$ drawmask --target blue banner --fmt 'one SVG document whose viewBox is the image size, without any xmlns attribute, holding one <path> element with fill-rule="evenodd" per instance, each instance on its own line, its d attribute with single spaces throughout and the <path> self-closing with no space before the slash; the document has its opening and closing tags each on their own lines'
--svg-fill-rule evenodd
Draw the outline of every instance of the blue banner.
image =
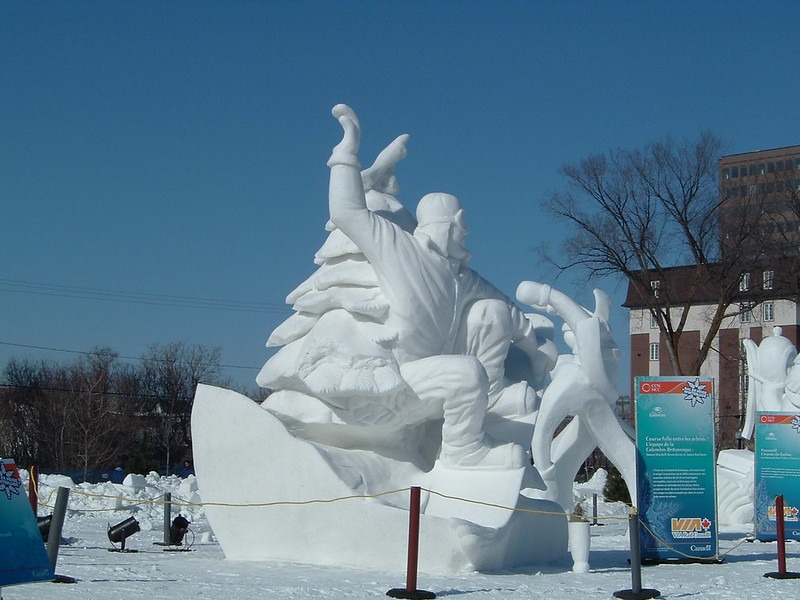
<svg viewBox="0 0 800 600">
<path fill-rule="evenodd" d="M 758 412 L 756 416 L 755 435 L 755 479 L 754 508 L 757 539 L 761 541 L 773 541 L 777 539 L 776 505 L 775 498 L 779 495 L 784 496 L 784 529 L 786 539 L 800 539 L 800 458 L 800 413 L 766 412 Z"/>
<path fill-rule="evenodd" d="M 718 539 L 716 505 L 714 419 L 714 380 L 695 377 L 636 377 L 637 475 L 642 561 L 680 560 L 701 561 L 717 557 Z"/>
<path fill-rule="evenodd" d="M 15 462 L 9 459 L 0 459 L 0 558 L 0 587 L 35 581 L 53 581 L 54 575 L 35 517 L 23 488 Z"/>
</svg>

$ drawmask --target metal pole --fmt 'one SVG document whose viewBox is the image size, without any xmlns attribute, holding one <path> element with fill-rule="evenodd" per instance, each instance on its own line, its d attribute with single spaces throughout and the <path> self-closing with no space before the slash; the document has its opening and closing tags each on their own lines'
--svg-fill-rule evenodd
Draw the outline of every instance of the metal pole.
<svg viewBox="0 0 800 600">
<path fill-rule="evenodd" d="M 171 492 L 164 492 L 164 516 L 163 520 L 164 534 L 164 545 L 170 545 L 171 539 L 170 535 L 171 517 Z"/>
<path fill-rule="evenodd" d="M 641 556 L 638 513 L 632 512 L 630 516 L 629 525 L 629 529 L 631 553 L 631 565 L 632 587 L 633 594 L 641 594 L 642 589 L 641 584 Z"/>
<path fill-rule="evenodd" d="M 598 513 L 598 497 L 597 493 L 593 493 L 593 525 L 597 525 L 598 523 L 597 519 Z"/>
<path fill-rule="evenodd" d="M 634 509 L 631 513 L 629 518 L 630 556 L 632 587 L 631 589 L 621 590 L 614 592 L 612 596 L 625 600 L 643 600 L 660 597 L 660 591 L 648 588 L 643 589 L 641 583 L 641 551 L 640 542 L 639 519 L 638 512 Z"/>
<path fill-rule="evenodd" d="M 70 490 L 65 487 L 59 487 L 47 541 L 47 553 L 53 569 L 55 571 L 61 537 L 62 530 L 66 512 Z"/>
</svg>

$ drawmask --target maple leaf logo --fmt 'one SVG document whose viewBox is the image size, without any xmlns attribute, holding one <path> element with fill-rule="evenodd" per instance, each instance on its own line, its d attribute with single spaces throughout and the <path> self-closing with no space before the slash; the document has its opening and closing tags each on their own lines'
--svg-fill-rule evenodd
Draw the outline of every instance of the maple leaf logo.
<svg viewBox="0 0 800 600">
<path fill-rule="evenodd" d="M 712 524 L 710 520 L 706 518 L 702 518 L 704 519 L 700 522 L 704 530 L 708 530 Z"/>
</svg>

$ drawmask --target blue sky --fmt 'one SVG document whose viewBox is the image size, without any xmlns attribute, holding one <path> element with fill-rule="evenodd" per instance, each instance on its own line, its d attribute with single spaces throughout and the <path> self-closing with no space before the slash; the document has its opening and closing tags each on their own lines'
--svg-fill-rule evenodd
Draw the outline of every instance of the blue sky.
<svg viewBox="0 0 800 600">
<path fill-rule="evenodd" d="M 263 345 L 271 330 L 291 313 L 284 296 L 313 271 L 313 254 L 325 237 L 327 157 L 341 132 L 329 109 L 341 101 L 355 107 L 363 127 L 362 162 L 366 163 L 397 134 L 410 133 L 409 156 L 400 164 L 401 200 L 410 208 L 429 190 L 458 194 L 465 206 L 474 268 L 510 295 L 524 278 L 546 281 L 590 304 L 592 285 L 600 285 L 620 304 L 626 287 L 613 280 L 589 283 L 577 274 L 559 277 L 540 263 L 534 247 L 565 235 L 562 226 L 540 211 L 539 202 L 564 185 L 558 167 L 596 152 L 635 146 L 669 135 L 692 138 L 704 127 L 724 138 L 725 154 L 800 144 L 797 111 L 799 94 L 800 6 L 796 1 L 750 2 L 366 2 L 322 2 L 3 2 L 0 6 L 0 219 L 3 235 L 0 269 L 0 366 L 11 356 L 70 361 L 77 355 L 28 346 L 83 352 L 108 345 L 124 356 L 139 357 L 149 344 L 176 341 L 222 347 L 229 375 L 248 386 L 269 354 Z M 620 307 L 612 323 L 627 360 L 627 313 Z"/>
</svg>

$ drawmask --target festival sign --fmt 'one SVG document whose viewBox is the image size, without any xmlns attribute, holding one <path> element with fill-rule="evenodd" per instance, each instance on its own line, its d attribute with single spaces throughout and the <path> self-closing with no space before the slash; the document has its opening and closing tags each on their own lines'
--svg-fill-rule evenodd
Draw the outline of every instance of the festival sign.
<svg viewBox="0 0 800 600">
<path fill-rule="evenodd" d="M 756 416 L 755 435 L 755 491 L 754 495 L 756 532 L 757 539 L 761 541 L 775 541 L 777 537 L 775 497 L 779 495 L 784 496 L 784 529 L 786 539 L 800 539 L 800 414 L 777 412 L 758 412 Z"/>
<path fill-rule="evenodd" d="M 656 376 L 636 378 L 636 411 L 638 499 L 642 560 L 653 562 L 668 560 L 707 560 L 716 556 L 718 549 L 715 472 L 714 408 L 714 383 L 712 379 Z"/>
<path fill-rule="evenodd" d="M 54 575 L 35 517 L 23 488 L 15 462 L 10 459 L 0 459 L 0 558 L 0 587 L 36 581 L 53 581 Z"/>
</svg>

